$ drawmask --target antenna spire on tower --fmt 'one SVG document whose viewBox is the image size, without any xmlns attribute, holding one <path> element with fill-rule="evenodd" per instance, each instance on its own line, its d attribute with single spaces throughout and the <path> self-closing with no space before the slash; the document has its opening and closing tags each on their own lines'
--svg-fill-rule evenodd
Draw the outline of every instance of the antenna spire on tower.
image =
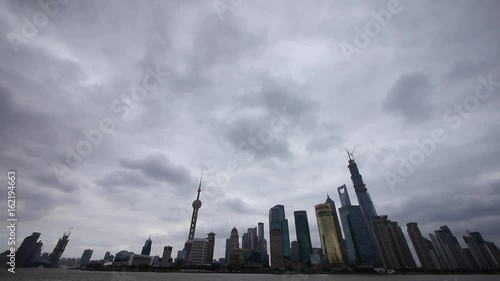
<svg viewBox="0 0 500 281">
<path fill-rule="evenodd" d="M 203 170 L 202 170 L 200 178 L 199 186 L 198 191 L 197 199 L 199 200 L 199 196 L 201 191 L 202 180 L 203 174 Z"/>
</svg>

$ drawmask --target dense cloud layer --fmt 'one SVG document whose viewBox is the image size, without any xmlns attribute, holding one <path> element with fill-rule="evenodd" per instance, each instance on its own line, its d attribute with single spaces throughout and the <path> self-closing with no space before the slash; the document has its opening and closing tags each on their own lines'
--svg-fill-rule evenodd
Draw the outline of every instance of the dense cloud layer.
<svg viewBox="0 0 500 281">
<path fill-rule="evenodd" d="M 9 1 L 0 3 L 0 130 L 0 164 L 4 175 L 12 168 L 18 172 L 18 239 L 22 239 L 34 231 L 42 232 L 44 251 L 51 251 L 60 235 L 71 225 L 75 228 L 64 256 L 79 257 L 85 248 L 93 248 L 96 260 L 108 250 L 115 253 L 123 249 L 139 252 L 145 240 L 152 234 L 154 254 L 160 254 L 165 244 L 180 250 L 187 238 L 192 202 L 195 198 L 201 169 L 206 169 L 196 236 L 203 237 L 212 230 L 217 234 L 215 257 L 223 257 L 225 241 L 234 225 L 242 233 L 262 221 L 268 226 L 268 209 L 277 204 L 285 204 L 292 240 L 296 239 L 293 218 L 294 210 L 307 210 L 314 247 L 320 247 L 313 205 L 324 202 L 327 192 L 339 206 L 336 187 L 347 183 L 352 201 L 356 203 L 344 148 L 356 146 L 355 157 L 379 213 L 403 225 L 416 220 L 425 234 L 446 223 L 459 238 L 466 230 L 480 231 L 486 239 L 500 244 L 499 228 L 493 223 L 500 220 L 499 108 L 500 76 L 498 13 L 500 4 L 495 0 L 422 2 L 418 1 L 314 1 L 225 1 L 236 5 L 222 11 L 215 1 L 70 1 L 66 4 L 42 6 L 36 1 Z M 0 230 L 1 237 L 7 237 L 6 229 Z"/>
</svg>

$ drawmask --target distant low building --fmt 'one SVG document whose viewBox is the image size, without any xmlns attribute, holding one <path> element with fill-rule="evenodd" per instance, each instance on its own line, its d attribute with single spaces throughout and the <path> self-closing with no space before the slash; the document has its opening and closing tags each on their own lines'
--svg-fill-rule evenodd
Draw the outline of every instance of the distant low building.
<svg viewBox="0 0 500 281">
<path fill-rule="evenodd" d="M 141 255 L 130 252 L 129 261 L 128 259 L 127 265 L 132 266 L 148 265 L 152 265 L 153 259 L 154 257 L 147 255 Z"/>
<path fill-rule="evenodd" d="M 104 263 L 105 262 L 113 261 L 113 257 L 109 251 L 107 251 L 104 256 L 103 259 Z"/>
<path fill-rule="evenodd" d="M 92 249 L 87 249 L 85 250 L 84 250 L 80 259 L 79 264 L 82 267 L 87 267 L 89 265 L 93 251 Z"/>
</svg>

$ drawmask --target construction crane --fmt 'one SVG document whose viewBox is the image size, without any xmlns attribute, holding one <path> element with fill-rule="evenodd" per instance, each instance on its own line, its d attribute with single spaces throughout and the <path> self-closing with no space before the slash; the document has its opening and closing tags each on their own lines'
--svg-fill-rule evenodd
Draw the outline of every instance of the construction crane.
<svg viewBox="0 0 500 281">
<path fill-rule="evenodd" d="M 69 236 L 70 235 L 73 228 L 74 227 L 69 227 L 68 230 L 63 234 Z"/>
</svg>

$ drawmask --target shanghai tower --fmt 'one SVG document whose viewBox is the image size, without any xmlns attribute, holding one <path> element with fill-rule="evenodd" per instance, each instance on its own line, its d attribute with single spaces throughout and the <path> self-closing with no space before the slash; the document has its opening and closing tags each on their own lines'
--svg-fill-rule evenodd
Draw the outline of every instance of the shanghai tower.
<svg viewBox="0 0 500 281">
<path fill-rule="evenodd" d="M 361 175 L 359 171 L 352 152 L 347 151 L 349 159 L 348 163 L 349 163 L 348 167 L 351 175 L 351 178 L 363 218 L 365 222 L 372 248 L 378 263 L 381 261 L 373 231 L 372 222 L 373 218 L 378 216 L 371 198 L 364 183 Z"/>
</svg>

